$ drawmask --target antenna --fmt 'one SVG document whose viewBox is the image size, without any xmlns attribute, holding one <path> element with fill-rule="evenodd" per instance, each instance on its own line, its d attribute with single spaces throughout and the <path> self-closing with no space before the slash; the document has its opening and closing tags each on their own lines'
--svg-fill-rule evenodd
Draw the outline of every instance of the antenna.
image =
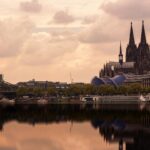
<svg viewBox="0 0 150 150">
<path fill-rule="evenodd" d="M 70 77 L 71 85 L 73 82 L 72 74 L 70 72 Z"/>
</svg>

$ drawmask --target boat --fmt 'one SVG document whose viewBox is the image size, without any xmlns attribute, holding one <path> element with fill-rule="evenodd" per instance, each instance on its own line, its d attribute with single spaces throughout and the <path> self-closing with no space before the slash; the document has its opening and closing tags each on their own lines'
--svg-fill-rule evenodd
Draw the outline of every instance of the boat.
<svg viewBox="0 0 150 150">
<path fill-rule="evenodd" d="M 102 96 L 100 99 L 100 103 L 105 104 L 134 104 L 138 102 L 139 100 L 139 96 L 133 96 L 119 95 L 112 95 L 114 96 L 111 95 L 109 96 Z"/>
<path fill-rule="evenodd" d="M 13 99 L 10 100 L 5 98 L 3 98 L 0 100 L 0 104 L 10 105 L 14 105 L 15 104 L 15 100 Z"/>
<path fill-rule="evenodd" d="M 146 98 L 142 95 L 141 94 L 139 98 L 140 102 L 146 102 Z"/>
<path fill-rule="evenodd" d="M 149 93 L 145 96 L 147 101 L 150 102 L 150 93 Z"/>
<path fill-rule="evenodd" d="M 96 102 L 100 100 L 100 96 L 81 96 L 80 99 L 81 102 Z"/>
<path fill-rule="evenodd" d="M 139 98 L 140 102 L 150 102 L 150 94 L 149 94 L 145 96 L 141 95 L 140 96 Z"/>
<path fill-rule="evenodd" d="M 37 102 L 39 105 L 43 105 L 48 104 L 48 100 L 44 99 L 41 99 L 37 100 Z"/>
</svg>

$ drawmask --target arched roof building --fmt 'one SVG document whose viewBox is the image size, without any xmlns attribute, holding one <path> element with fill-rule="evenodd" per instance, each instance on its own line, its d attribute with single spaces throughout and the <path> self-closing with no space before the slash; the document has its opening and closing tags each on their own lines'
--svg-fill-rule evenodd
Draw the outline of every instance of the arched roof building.
<svg viewBox="0 0 150 150">
<path fill-rule="evenodd" d="M 118 75 L 112 78 L 102 78 L 94 77 L 91 82 L 91 84 L 97 86 L 104 85 L 108 85 L 119 86 L 123 84 L 126 79 L 127 78 L 123 75 Z"/>
<path fill-rule="evenodd" d="M 106 84 L 104 80 L 95 76 L 92 80 L 91 83 L 93 85 L 99 86 L 100 85 L 105 85 Z"/>
</svg>

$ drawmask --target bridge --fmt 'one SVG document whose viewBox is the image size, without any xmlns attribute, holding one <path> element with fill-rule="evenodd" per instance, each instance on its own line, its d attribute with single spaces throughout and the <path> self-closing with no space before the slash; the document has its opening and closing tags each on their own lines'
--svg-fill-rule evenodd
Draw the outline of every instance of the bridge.
<svg viewBox="0 0 150 150">
<path fill-rule="evenodd" d="M 4 81 L 5 80 L 0 80 L 0 98 L 4 97 L 9 98 L 15 98 L 16 96 L 16 92 L 17 86 L 8 82 Z"/>
</svg>

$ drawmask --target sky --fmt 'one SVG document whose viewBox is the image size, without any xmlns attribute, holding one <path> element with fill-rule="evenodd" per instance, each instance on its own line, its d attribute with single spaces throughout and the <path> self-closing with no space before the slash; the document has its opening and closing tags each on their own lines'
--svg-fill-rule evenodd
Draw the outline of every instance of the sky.
<svg viewBox="0 0 150 150">
<path fill-rule="evenodd" d="M 124 54 L 128 43 L 130 26 L 131 21 L 133 22 L 134 32 L 137 46 L 138 46 L 140 38 L 142 20 L 145 20 L 145 25 L 147 37 L 147 41 L 149 42 L 150 32 L 150 1 L 148 0 L 81 0 L 12 0 L 1 0 L 0 5 L 0 73 L 4 75 L 4 79 L 9 82 L 14 83 L 21 81 L 28 81 L 33 79 L 37 80 L 50 81 L 70 82 L 70 73 L 74 82 L 84 82 L 89 83 L 94 76 L 99 74 L 99 70 L 102 68 L 103 64 L 111 60 L 118 61 L 118 54 L 121 40 Z"/>
</svg>

